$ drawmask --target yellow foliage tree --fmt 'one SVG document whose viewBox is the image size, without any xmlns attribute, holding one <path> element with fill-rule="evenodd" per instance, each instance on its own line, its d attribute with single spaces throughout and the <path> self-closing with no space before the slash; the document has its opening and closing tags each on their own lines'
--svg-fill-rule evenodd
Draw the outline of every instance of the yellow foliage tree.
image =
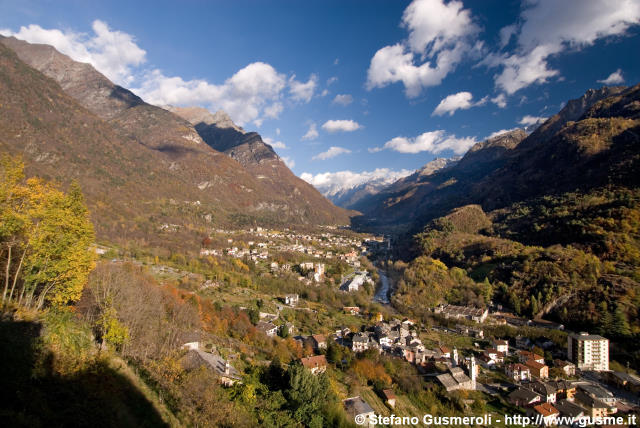
<svg viewBox="0 0 640 428">
<path fill-rule="evenodd" d="M 67 195 L 51 184 L 37 178 L 24 179 L 23 166 L 21 160 L 4 156 L 0 164 L 0 243 L 2 247 L 2 256 L 5 263 L 3 274 L 4 287 L 2 301 L 3 306 L 11 301 L 30 307 L 40 308 L 46 303 L 56 306 L 63 306 L 78 300 L 87 281 L 89 273 L 95 265 L 96 255 L 91 249 L 95 236 L 83 196 L 78 185 L 73 183 Z"/>
</svg>

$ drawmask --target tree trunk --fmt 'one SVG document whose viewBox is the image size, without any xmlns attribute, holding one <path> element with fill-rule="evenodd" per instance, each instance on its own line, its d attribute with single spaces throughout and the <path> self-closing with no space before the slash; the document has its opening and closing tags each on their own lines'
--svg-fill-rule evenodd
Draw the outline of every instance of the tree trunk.
<svg viewBox="0 0 640 428">
<path fill-rule="evenodd" d="M 9 286 L 10 271 L 11 261 L 12 251 L 12 247 L 10 244 L 8 247 L 7 264 L 6 263 L 5 279 L 5 284 L 2 299 L 2 305 L 4 308 L 5 302 L 5 301 Z"/>
<path fill-rule="evenodd" d="M 21 257 L 19 264 L 15 273 L 14 276 L 12 287 L 9 296 L 9 300 L 10 302 L 13 298 L 14 291 L 16 286 L 20 271 L 27 251 L 27 247 L 26 246 L 22 256 Z"/>
</svg>

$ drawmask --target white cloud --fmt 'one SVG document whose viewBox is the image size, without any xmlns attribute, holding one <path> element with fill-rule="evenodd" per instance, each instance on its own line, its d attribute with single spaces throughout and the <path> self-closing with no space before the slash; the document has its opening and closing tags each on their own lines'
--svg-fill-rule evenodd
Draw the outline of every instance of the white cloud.
<svg viewBox="0 0 640 428">
<path fill-rule="evenodd" d="M 332 146 L 327 151 L 320 153 L 312 158 L 314 160 L 325 160 L 338 156 L 342 154 L 346 154 L 351 153 L 351 150 L 342 147 Z"/>
<path fill-rule="evenodd" d="M 353 102 L 353 97 L 349 94 L 337 94 L 334 98 L 332 102 L 332 103 L 337 104 L 339 104 L 343 106 L 347 106 Z"/>
<path fill-rule="evenodd" d="M 495 104 L 500 108 L 505 108 L 507 104 L 506 99 L 506 97 L 504 93 L 502 93 L 493 98 L 491 98 L 491 102 Z"/>
<path fill-rule="evenodd" d="M 503 48 L 509 43 L 512 38 L 516 33 L 518 28 L 516 24 L 512 24 L 506 26 L 501 29 L 499 34 L 500 36 L 500 47 Z"/>
<path fill-rule="evenodd" d="M 457 0 L 445 4 L 443 0 L 414 0 L 404 11 L 401 25 L 409 31 L 408 38 L 402 42 L 379 49 L 371 60 L 366 85 L 369 90 L 401 81 L 405 87 L 405 92 L 408 97 L 417 97 L 423 88 L 439 85 L 448 74 L 453 71 L 464 56 L 481 49 L 482 45 L 473 41 L 480 29 L 473 22 L 470 11 L 463 9 L 463 4 Z"/>
<path fill-rule="evenodd" d="M 121 85 L 130 84 L 133 80 L 134 68 L 144 63 L 146 52 L 136 44 L 133 36 L 123 32 L 111 30 L 105 22 L 96 19 L 92 24 L 94 34 L 90 36 L 84 33 L 76 33 L 72 31 L 63 31 L 56 29 L 44 29 L 37 25 L 22 26 L 17 33 L 10 30 L 3 30 L 2 35 L 7 36 L 12 36 L 30 43 L 50 44 L 63 54 L 67 55 L 76 61 L 89 63 L 111 80 Z"/>
<path fill-rule="evenodd" d="M 598 80 L 598 82 L 603 84 L 606 85 L 615 85 L 624 83 L 624 78 L 622 74 L 622 70 L 618 69 L 607 77 L 607 78 L 602 80 Z"/>
<path fill-rule="evenodd" d="M 295 166 L 295 162 L 291 157 L 285 156 L 284 157 L 280 157 L 285 164 L 289 169 L 291 169 Z"/>
<path fill-rule="evenodd" d="M 312 140 L 316 139 L 319 135 L 317 128 L 315 123 L 311 123 L 308 130 L 305 134 L 301 139 L 302 140 Z"/>
<path fill-rule="evenodd" d="M 131 89 L 148 102 L 157 105 L 203 105 L 214 111 L 222 109 L 228 113 L 234 121 L 241 126 L 252 121 L 259 125 L 264 118 L 275 118 L 282 111 L 283 107 L 279 101 L 283 90 L 286 86 L 286 77 L 275 70 L 271 65 L 261 62 L 256 62 L 248 65 L 237 72 L 220 85 L 212 84 L 202 79 L 184 80 L 180 77 L 167 77 L 159 70 L 154 70 L 148 73 L 142 81 L 142 86 Z"/>
<path fill-rule="evenodd" d="M 308 102 L 314 95 L 318 80 L 316 75 L 312 74 L 307 82 L 300 82 L 295 79 L 295 74 L 289 77 L 276 71 L 271 65 L 263 62 L 255 62 L 247 65 L 220 84 L 211 83 L 204 79 L 194 79 L 186 80 L 178 76 L 168 76 L 162 70 L 143 68 L 146 52 L 137 45 L 133 35 L 111 29 L 104 21 L 96 20 L 92 23 L 93 34 L 77 33 L 70 30 L 44 29 L 37 25 L 22 27 L 16 32 L 9 30 L 2 30 L 1 35 L 14 36 L 32 43 L 49 44 L 76 61 L 89 63 L 111 80 L 130 89 L 151 104 L 184 106 L 199 105 L 213 111 L 224 109 L 239 126 L 252 122 L 259 127 L 265 119 L 277 119 L 284 109 L 283 101 L 284 91 L 288 88 L 292 101 Z"/>
<path fill-rule="evenodd" d="M 329 86 L 338 81 L 338 77 L 334 76 L 331 76 L 327 81 L 326 85 Z"/>
<path fill-rule="evenodd" d="M 350 132 L 355 131 L 362 128 L 362 126 L 356 122 L 352 120 L 329 120 L 322 125 L 322 129 L 330 133 L 343 132 Z"/>
<path fill-rule="evenodd" d="M 502 53 L 489 55 L 483 63 L 491 67 L 503 68 L 495 77 L 495 84 L 508 94 L 512 94 L 530 85 L 544 83 L 552 77 L 559 75 L 559 71 L 551 68 L 548 62 L 549 58 L 568 50 L 578 50 L 593 44 L 596 40 L 615 35 L 624 35 L 631 26 L 640 23 L 640 2 L 636 0 L 604 1 L 599 0 L 528 0 L 520 16 L 520 24 L 517 33 L 517 50 L 513 53 Z"/>
<path fill-rule="evenodd" d="M 541 117 L 537 116 L 525 115 L 518 123 L 525 126 L 529 126 L 544 122 L 547 118 L 548 117 Z"/>
<path fill-rule="evenodd" d="M 464 110 L 472 107 L 486 104 L 488 97 L 483 98 L 477 102 L 472 101 L 473 95 L 469 92 L 461 92 L 449 95 L 442 100 L 435 109 L 432 114 L 432 116 L 442 116 L 448 113 L 451 117 L 455 112 L 457 110 Z"/>
<path fill-rule="evenodd" d="M 392 183 L 415 172 L 416 171 L 404 169 L 397 171 L 391 170 L 387 168 L 379 168 L 372 171 L 355 172 L 347 170 L 343 171 L 319 173 L 315 175 L 304 172 L 300 177 L 315 187 L 326 196 L 331 196 L 341 191 L 351 189 L 366 183 L 374 183 L 382 185 Z"/>
<path fill-rule="evenodd" d="M 270 146 L 275 149 L 286 149 L 288 148 L 284 142 L 280 141 L 276 141 L 273 139 L 269 137 L 263 137 L 263 141 Z"/>
<path fill-rule="evenodd" d="M 386 142 L 383 147 L 371 148 L 369 152 L 378 152 L 387 149 L 396 151 L 402 153 L 414 154 L 422 152 L 428 152 L 436 154 L 446 150 L 450 150 L 457 154 L 465 153 L 470 147 L 477 143 L 476 139 L 472 137 L 457 138 L 455 135 L 448 135 L 442 130 L 438 130 L 424 133 L 414 138 L 396 137 Z"/>
<path fill-rule="evenodd" d="M 318 78 L 316 74 L 312 74 L 307 82 L 303 83 L 296 80 L 293 74 L 289 79 L 289 90 L 291 97 L 294 101 L 299 101 L 307 103 L 311 100 L 317 86 Z"/>
<path fill-rule="evenodd" d="M 272 118 L 274 119 L 278 118 L 280 114 L 283 110 L 284 108 L 282 103 L 280 102 L 275 102 L 269 106 L 264 109 L 264 117 L 268 118 Z"/>
<path fill-rule="evenodd" d="M 276 128 L 276 135 L 277 135 L 279 136 L 281 132 L 280 128 Z"/>
</svg>

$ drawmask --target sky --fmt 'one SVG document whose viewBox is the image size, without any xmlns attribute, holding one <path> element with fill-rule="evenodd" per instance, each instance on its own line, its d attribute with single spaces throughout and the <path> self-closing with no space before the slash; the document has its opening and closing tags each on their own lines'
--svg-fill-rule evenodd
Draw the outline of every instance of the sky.
<svg viewBox="0 0 640 428">
<path fill-rule="evenodd" d="M 221 108 L 246 130 L 259 132 L 296 174 L 322 189 L 350 186 L 375 178 L 390 179 L 406 175 L 435 158 L 463 155 L 472 145 L 502 131 L 529 125 L 557 113 L 567 100 L 581 96 L 587 89 L 610 85 L 634 85 L 640 82 L 640 0 L 477 0 L 473 1 L 421 0 L 350 0 L 118 1 L 0 1 L 0 34 L 52 45 L 77 61 L 88 62 L 114 81 L 155 105 L 202 106 L 214 112 Z"/>
</svg>

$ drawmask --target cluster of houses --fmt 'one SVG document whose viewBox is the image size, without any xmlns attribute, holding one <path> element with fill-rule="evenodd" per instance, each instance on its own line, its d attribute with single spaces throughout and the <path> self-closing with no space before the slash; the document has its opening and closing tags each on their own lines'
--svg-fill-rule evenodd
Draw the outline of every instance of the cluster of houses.
<svg viewBox="0 0 640 428">
<path fill-rule="evenodd" d="M 360 265 L 359 259 L 360 255 L 365 249 L 365 243 L 361 240 L 327 232 L 317 235 L 311 235 L 287 230 L 283 232 L 256 227 L 248 230 L 233 231 L 217 230 L 218 233 L 229 235 L 244 234 L 266 239 L 268 242 L 257 242 L 250 240 L 238 246 L 230 246 L 224 249 L 201 248 L 199 256 L 217 256 L 226 255 L 238 258 L 249 258 L 255 261 L 269 259 L 269 250 L 284 252 L 295 252 L 304 254 L 313 258 L 336 259 L 343 260 L 356 267 Z M 233 244 L 234 238 L 228 238 L 226 243 Z"/>
</svg>

